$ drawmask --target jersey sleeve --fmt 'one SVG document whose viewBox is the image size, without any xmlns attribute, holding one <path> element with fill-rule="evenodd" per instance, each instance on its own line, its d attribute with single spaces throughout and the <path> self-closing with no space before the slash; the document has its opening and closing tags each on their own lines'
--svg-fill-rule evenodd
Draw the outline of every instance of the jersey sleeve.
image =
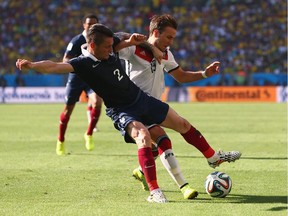
<svg viewBox="0 0 288 216">
<path fill-rule="evenodd" d="M 131 34 L 124 32 L 116 32 L 115 34 L 114 32 L 114 37 L 116 37 L 121 41 L 122 41 L 129 38 Z"/>
<path fill-rule="evenodd" d="M 83 36 L 83 39 L 81 35 L 78 35 L 72 39 L 67 46 L 65 53 L 67 55 L 72 58 L 80 55 L 81 53 L 81 45 L 85 43 L 86 41 L 84 37 Z"/>
<path fill-rule="evenodd" d="M 80 67 L 80 62 L 79 64 L 80 60 L 79 62 L 80 57 L 76 57 L 71 59 L 67 62 L 73 67 L 74 71 L 70 73 L 77 73 L 77 72 Z"/>
<path fill-rule="evenodd" d="M 120 38 L 118 37 L 114 34 L 113 39 L 113 51 L 117 45 L 121 42 Z"/>
<path fill-rule="evenodd" d="M 69 55 L 67 56 L 72 56 L 72 57 L 76 55 L 76 49 L 77 45 L 73 39 L 69 42 L 69 43 L 66 49 L 65 54 Z"/>
<path fill-rule="evenodd" d="M 180 65 L 176 62 L 174 57 L 171 51 L 169 49 L 167 52 L 168 58 L 167 62 L 165 62 L 164 68 L 165 72 L 169 73 L 174 70 L 178 68 L 179 66 Z"/>
<path fill-rule="evenodd" d="M 131 56 L 135 51 L 135 46 L 132 46 L 124 48 L 119 51 L 118 50 L 119 56 L 120 59 L 129 60 Z"/>
</svg>

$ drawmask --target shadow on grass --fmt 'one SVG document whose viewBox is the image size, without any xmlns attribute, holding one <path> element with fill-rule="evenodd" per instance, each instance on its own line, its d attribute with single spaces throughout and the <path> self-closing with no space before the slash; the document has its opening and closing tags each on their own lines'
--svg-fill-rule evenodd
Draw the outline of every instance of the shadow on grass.
<svg viewBox="0 0 288 216">
<path fill-rule="evenodd" d="M 249 195 L 229 194 L 230 195 L 224 198 L 209 198 L 211 197 L 206 198 L 202 198 L 201 195 L 206 193 L 199 193 L 199 196 L 194 200 L 190 200 L 176 201 L 170 200 L 168 201 L 173 203 L 182 202 L 189 202 L 210 203 L 231 203 L 238 204 L 236 203 L 243 204 L 286 204 L 283 206 L 279 206 L 268 209 L 266 210 L 269 211 L 282 211 L 287 210 L 287 196 L 265 196 Z M 168 191 L 171 192 L 175 192 L 173 191 Z M 179 191 L 174 191 L 177 192 Z"/>
<path fill-rule="evenodd" d="M 270 196 L 272 195 L 266 196 L 248 195 L 242 195 L 228 194 L 230 195 L 225 198 L 228 199 L 230 203 L 267 203 L 281 203 L 286 204 L 287 202 L 287 196 Z"/>
<path fill-rule="evenodd" d="M 245 203 L 249 204 L 254 203 L 254 204 L 277 203 L 287 204 L 287 196 L 274 196 L 268 195 L 270 196 L 245 195 L 233 194 L 229 194 L 227 197 L 223 198 L 202 197 L 202 195 L 207 195 L 206 193 L 202 193 L 200 192 L 198 196 L 195 200 L 196 201 L 206 202 L 225 203 Z M 162 191 L 167 192 L 172 192 L 179 193 L 178 191 L 164 190 Z"/>
</svg>

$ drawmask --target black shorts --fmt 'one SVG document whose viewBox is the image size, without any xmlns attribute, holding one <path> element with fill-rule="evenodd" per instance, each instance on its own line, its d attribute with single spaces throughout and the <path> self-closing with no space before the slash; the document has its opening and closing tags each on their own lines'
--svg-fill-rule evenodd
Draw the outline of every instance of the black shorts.
<svg viewBox="0 0 288 216">
<path fill-rule="evenodd" d="M 69 73 L 68 80 L 66 84 L 66 86 L 65 101 L 66 105 L 72 105 L 77 104 L 75 103 L 79 101 L 80 94 L 81 96 L 82 91 L 85 91 L 87 95 L 88 95 L 95 92 L 83 81 L 77 75 L 73 73 Z"/>
<path fill-rule="evenodd" d="M 106 115 L 110 117 L 114 124 L 114 127 L 121 132 L 126 142 L 135 142 L 126 132 L 126 128 L 129 123 L 133 121 L 139 121 L 145 125 L 160 124 L 164 121 L 167 115 L 169 109 L 169 105 L 159 100 L 140 91 L 137 100 L 132 104 L 128 106 L 119 108 L 106 108 Z"/>
</svg>

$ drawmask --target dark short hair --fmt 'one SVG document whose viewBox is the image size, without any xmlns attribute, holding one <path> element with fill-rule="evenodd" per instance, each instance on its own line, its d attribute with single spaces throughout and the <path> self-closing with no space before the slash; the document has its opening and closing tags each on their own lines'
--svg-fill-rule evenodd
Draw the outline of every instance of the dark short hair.
<svg viewBox="0 0 288 216">
<path fill-rule="evenodd" d="M 101 44 L 104 40 L 105 38 L 109 37 L 113 37 L 114 33 L 106 26 L 102 24 L 97 23 L 97 24 L 92 25 L 89 29 L 87 35 L 87 42 L 90 43 L 92 42 L 96 44 L 97 45 Z"/>
<path fill-rule="evenodd" d="M 98 17 L 94 14 L 88 14 L 84 16 L 82 20 L 83 25 L 85 23 L 87 18 L 94 19 L 96 19 L 98 24 L 99 20 Z"/>
<path fill-rule="evenodd" d="M 154 15 L 151 19 L 149 28 L 149 32 L 150 36 L 153 32 L 153 31 L 157 29 L 161 33 L 163 32 L 166 27 L 170 27 L 175 29 L 176 31 L 178 27 L 178 25 L 176 19 L 172 16 L 168 14 L 165 14 L 161 15 Z"/>
</svg>

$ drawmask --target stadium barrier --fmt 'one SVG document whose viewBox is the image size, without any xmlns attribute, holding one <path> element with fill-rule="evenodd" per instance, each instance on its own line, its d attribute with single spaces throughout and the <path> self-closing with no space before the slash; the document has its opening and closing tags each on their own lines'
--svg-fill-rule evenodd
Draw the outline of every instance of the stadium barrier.
<svg viewBox="0 0 288 216">
<path fill-rule="evenodd" d="M 287 87 L 277 86 L 278 87 L 272 86 L 236 86 L 232 87 L 230 86 L 228 87 L 166 87 L 164 94 L 162 96 L 162 101 L 173 102 L 287 102 L 287 94 L 288 90 Z"/>
<path fill-rule="evenodd" d="M 5 88 L 0 88 L 0 103 L 63 103 L 65 98 L 65 87 L 14 87 L 16 88 L 11 87 L 7 87 Z"/>
<path fill-rule="evenodd" d="M 7 87 L 11 87 L 20 86 L 17 81 L 21 80 L 22 84 L 21 86 L 32 87 L 41 87 L 45 86 L 58 87 L 65 86 L 67 81 L 67 74 L 14 74 L 7 74 L 2 76 L 4 78 Z M 247 77 L 247 86 L 287 86 L 287 73 L 274 74 L 270 73 L 253 73 Z M 180 85 L 186 87 L 193 86 L 199 86 L 203 87 L 208 86 L 229 86 L 238 85 L 235 80 L 236 73 L 231 74 L 227 74 L 223 73 L 204 79 L 198 81 L 186 83 Z M 169 87 L 179 86 L 179 83 L 176 82 L 173 77 L 165 73 L 165 85 Z"/>
<path fill-rule="evenodd" d="M 279 86 L 278 87 L 270 86 L 236 87 L 167 87 L 162 97 L 162 100 L 168 102 L 287 102 L 287 98 L 288 88 Z M 4 88 L 0 88 L 0 103 L 64 103 L 65 95 L 65 87 L 15 87 L 17 88 L 9 87 Z M 80 98 L 80 102 L 87 102 L 85 94 L 82 94 Z"/>
</svg>

